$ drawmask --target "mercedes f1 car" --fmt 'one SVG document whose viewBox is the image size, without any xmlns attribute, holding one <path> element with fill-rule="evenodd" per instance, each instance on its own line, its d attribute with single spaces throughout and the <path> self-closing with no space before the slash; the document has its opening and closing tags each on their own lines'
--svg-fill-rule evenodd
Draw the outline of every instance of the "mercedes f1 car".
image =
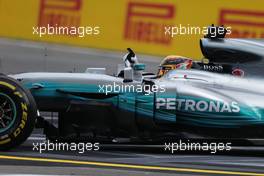
<svg viewBox="0 0 264 176">
<path fill-rule="evenodd" d="M 150 140 L 168 134 L 177 134 L 181 132 L 186 132 L 215 138 L 220 137 L 242 138 L 247 136 L 264 137 L 264 85 L 262 80 L 244 78 L 223 74 L 209 72 L 202 69 L 173 69 L 160 76 L 154 76 L 143 72 L 145 65 L 138 62 L 134 53 L 131 49 L 124 59 L 124 66 L 117 76 L 106 75 L 103 68 L 88 68 L 85 73 L 25 73 L 7 76 L 0 75 L 0 149 L 8 149 L 23 143 L 31 133 L 35 125 L 44 128 L 44 132 L 48 138 L 61 139 L 80 138 L 86 136 L 93 138 L 105 137 L 111 139 L 122 137 L 145 140 Z M 263 42 L 243 39 L 221 39 L 203 38 L 200 45 L 204 56 L 210 61 L 214 62 L 229 63 L 248 62 L 263 63 L 264 51 Z M 58 125 L 54 125 L 40 116 L 39 111 L 58 112 Z"/>
</svg>

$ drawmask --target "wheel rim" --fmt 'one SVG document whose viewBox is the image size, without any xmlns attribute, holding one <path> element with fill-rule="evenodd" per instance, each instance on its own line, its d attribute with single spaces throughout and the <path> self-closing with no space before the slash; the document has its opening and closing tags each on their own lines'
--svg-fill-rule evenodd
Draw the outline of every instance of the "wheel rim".
<svg viewBox="0 0 264 176">
<path fill-rule="evenodd" d="M 8 95 L 1 93 L 0 94 L 0 132 L 3 132 L 9 129 L 14 124 L 16 116 L 16 107 L 14 102 Z"/>
</svg>

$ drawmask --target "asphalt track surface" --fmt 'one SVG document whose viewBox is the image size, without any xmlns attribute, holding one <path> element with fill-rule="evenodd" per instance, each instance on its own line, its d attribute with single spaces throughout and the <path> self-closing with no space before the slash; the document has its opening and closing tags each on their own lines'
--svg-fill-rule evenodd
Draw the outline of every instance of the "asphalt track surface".
<svg viewBox="0 0 264 176">
<path fill-rule="evenodd" d="M 1 175 L 8 174 L 26 174 L 59 175 L 96 175 L 94 176 L 107 175 L 113 176 L 120 175 L 205 175 L 252 175 L 250 176 L 264 175 L 264 157 L 261 156 L 261 152 L 255 155 L 246 155 L 246 152 L 241 152 L 240 155 L 229 153 L 215 154 L 201 153 L 189 154 L 178 152 L 173 154 L 166 152 L 158 152 L 150 147 L 148 151 L 143 152 L 132 148 L 128 149 L 124 149 L 122 145 L 118 148 L 111 149 L 111 147 L 98 150 L 99 151 L 87 151 L 83 153 L 79 153 L 78 151 L 44 151 L 40 153 L 39 150 L 34 149 L 34 144 L 44 142 L 46 138 L 41 134 L 41 130 L 35 130 L 31 137 L 21 146 L 8 152 L 0 152 L 0 171 Z"/>
<path fill-rule="evenodd" d="M 0 152 L 0 175 L 12 174 L 15 175 L 28 174 L 37 175 L 86 175 L 93 176 L 142 175 L 152 175 L 150 176 L 171 175 L 252 175 L 250 176 L 264 175 L 264 158 L 263 152 L 252 153 L 251 148 L 243 148 L 244 152 L 240 154 L 231 152 L 222 154 L 194 153 L 177 153 L 171 154 L 164 152 L 153 152 L 151 148 L 147 151 L 134 150 L 133 147 L 125 150 L 117 147 L 110 149 L 86 152 L 82 154 L 75 151 L 57 151 L 40 153 L 37 151 L 33 150 L 33 143 L 45 141 L 45 137 L 41 134 L 41 130 L 35 130 L 31 137 L 22 146 L 7 152 Z M 8 74 L 13 73 L 33 71 L 52 71 L 57 72 L 61 71 L 68 72 L 82 72 L 88 67 L 106 67 L 109 74 L 115 73 L 117 64 L 121 62 L 124 52 L 120 53 L 116 52 L 103 52 L 99 50 L 93 50 L 81 48 L 58 46 L 60 45 L 51 45 L 44 43 L 39 44 L 34 42 L 15 41 L 15 40 L 0 39 L 0 71 Z M 139 55 L 140 61 L 147 64 L 147 70 L 155 72 L 158 64 L 161 58 Z"/>
<path fill-rule="evenodd" d="M 107 74 L 116 74 L 117 70 L 117 66 L 122 63 L 122 58 L 127 52 L 125 46 L 123 52 L 109 51 L 92 49 L 72 47 L 68 46 L 64 46 L 53 44 L 53 45 L 45 43 L 29 42 L 18 40 L 13 40 L 0 38 L 0 72 L 8 74 L 26 72 L 70 72 L 84 72 L 87 67 L 91 67 L 106 68 Z M 146 64 L 146 70 L 152 72 L 157 72 L 159 62 L 161 61 L 162 57 L 147 56 L 138 54 L 137 56 L 140 62 Z"/>
</svg>

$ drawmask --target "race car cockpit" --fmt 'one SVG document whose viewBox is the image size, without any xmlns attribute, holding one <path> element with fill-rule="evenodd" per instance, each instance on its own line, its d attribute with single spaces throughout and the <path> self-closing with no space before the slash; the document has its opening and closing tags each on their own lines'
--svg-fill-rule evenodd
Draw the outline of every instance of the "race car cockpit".
<svg viewBox="0 0 264 176">
<path fill-rule="evenodd" d="M 218 73 L 226 74 L 230 74 L 236 76 L 243 77 L 244 75 L 244 71 L 237 66 L 236 68 L 234 65 L 222 63 L 220 63 L 222 64 L 205 61 L 207 59 L 202 59 L 202 61 L 194 61 L 193 59 L 181 56 L 173 55 L 172 55 L 165 57 L 162 61 L 159 66 L 159 69 L 157 75 L 158 78 L 161 77 L 169 71 L 178 69 L 183 70 L 187 70 L 191 69 L 204 71 Z"/>
</svg>

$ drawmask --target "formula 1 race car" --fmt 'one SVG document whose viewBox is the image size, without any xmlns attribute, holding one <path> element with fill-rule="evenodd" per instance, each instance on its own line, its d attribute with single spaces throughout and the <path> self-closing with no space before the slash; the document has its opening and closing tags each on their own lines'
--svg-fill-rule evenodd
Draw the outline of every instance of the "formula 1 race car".
<svg viewBox="0 0 264 176">
<path fill-rule="evenodd" d="M 35 125 L 44 128 L 44 133 L 51 139 L 74 139 L 86 136 L 95 139 L 103 136 L 109 139 L 120 137 L 149 140 L 171 133 L 175 134 L 185 132 L 216 138 L 221 137 L 243 138 L 248 136 L 259 137 L 264 137 L 264 87 L 263 80 L 242 78 L 229 75 L 209 72 L 202 69 L 177 69 L 168 71 L 163 76 L 150 77 L 143 72 L 144 64 L 138 63 L 134 52 L 130 49 L 128 54 L 124 58 L 124 67 L 118 76 L 112 76 L 104 74 L 105 69 L 97 68 L 88 68 L 85 73 L 25 73 L 6 76 L 0 75 L 0 149 L 8 149 L 23 143 L 31 133 Z M 202 53 L 209 61 L 225 63 L 251 62 L 263 63 L 264 54 L 262 41 L 239 39 L 221 39 L 203 38 L 201 42 Z M 58 127 L 39 115 L 39 111 L 58 112 Z"/>
</svg>

